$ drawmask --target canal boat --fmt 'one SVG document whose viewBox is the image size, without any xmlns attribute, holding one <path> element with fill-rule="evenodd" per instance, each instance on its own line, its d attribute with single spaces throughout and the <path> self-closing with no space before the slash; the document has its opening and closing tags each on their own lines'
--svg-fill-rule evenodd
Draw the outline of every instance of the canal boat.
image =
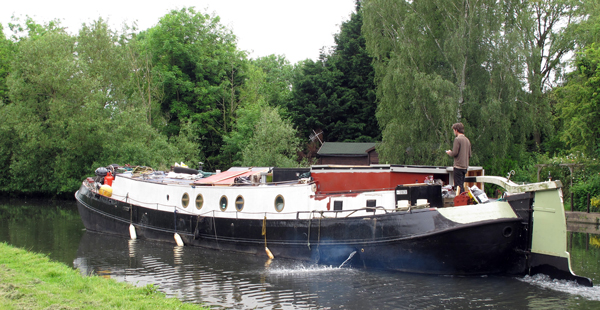
<svg viewBox="0 0 600 310">
<path fill-rule="evenodd" d="M 453 190 L 452 167 L 395 165 L 347 166 L 324 165 L 293 169 L 266 167 L 237 167 L 213 174 L 187 168 L 176 167 L 167 173 L 146 168 L 132 170 L 112 165 L 97 170 L 96 176 L 87 178 L 75 195 L 82 220 L 87 230 L 130 237 L 171 242 L 181 246 L 195 246 L 264 256 L 269 260 L 277 257 L 304 260 L 327 265 L 394 270 L 405 272 L 444 275 L 521 275 L 543 273 L 555 278 L 575 281 L 581 285 L 592 286 L 592 280 L 572 274 L 570 256 L 566 249 L 566 223 L 562 200 L 561 184 L 559 180 L 519 185 L 506 178 L 485 175 L 480 167 L 470 168 L 466 181 L 470 188 L 466 193 L 456 195 Z M 494 184 L 502 194 L 500 199 L 490 199 L 480 190 L 487 184 Z"/>
</svg>

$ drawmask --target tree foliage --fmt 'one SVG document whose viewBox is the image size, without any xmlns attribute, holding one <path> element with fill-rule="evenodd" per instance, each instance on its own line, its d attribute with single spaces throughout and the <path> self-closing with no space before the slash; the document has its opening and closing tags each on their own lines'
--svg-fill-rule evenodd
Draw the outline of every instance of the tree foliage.
<svg viewBox="0 0 600 310">
<path fill-rule="evenodd" d="M 286 166 L 292 166 L 296 158 L 296 151 L 281 151 L 289 148 L 293 149 L 297 147 L 297 141 L 294 137 L 297 133 L 292 124 L 286 117 L 285 108 L 281 107 L 290 97 L 290 87 L 293 68 L 283 56 L 269 55 L 249 62 L 245 83 L 241 90 L 240 95 L 242 101 L 238 110 L 236 122 L 233 129 L 224 139 L 222 154 L 228 156 L 230 161 L 233 165 L 250 166 L 255 165 L 259 162 L 272 164 L 274 161 Z M 259 137 L 270 131 L 276 136 L 280 134 L 284 136 L 281 140 Z M 252 154 L 256 151 L 246 151 L 251 144 L 254 148 L 259 146 L 265 150 L 263 154 Z M 281 145 L 281 141 L 293 142 L 293 145 Z M 266 120 L 265 117 L 273 117 L 273 120 Z M 272 160 L 266 159 L 272 155 Z"/>
<path fill-rule="evenodd" d="M 154 77 L 160 77 L 164 92 L 162 99 L 162 112 L 166 114 L 167 124 L 161 129 L 169 136 L 179 135 L 182 123 L 191 122 L 198 125 L 194 129 L 202 144 L 202 149 L 199 153 L 208 168 L 220 168 L 227 163 L 218 157 L 224 134 L 231 132 L 239 102 L 239 93 L 244 77 L 244 53 L 237 50 L 234 35 L 226 28 L 219 23 L 219 18 L 197 12 L 192 8 L 184 8 L 178 11 L 174 10 L 160 19 L 158 24 L 138 37 L 152 60 Z"/>
<path fill-rule="evenodd" d="M 557 107 L 560 125 L 559 137 L 565 144 L 568 150 L 572 152 L 581 152 L 586 155 L 592 157 L 596 157 L 600 156 L 600 104 L 600 50 L 594 44 L 576 57 L 575 65 L 576 70 L 569 74 L 565 85 L 554 90 L 558 100 Z"/>
<path fill-rule="evenodd" d="M 524 111 L 523 115 L 528 121 L 529 126 L 523 128 L 533 139 L 533 150 L 539 150 L 543 136 L 551 135 L 551 108 L 547 93 L 556 83 L 562 75 L 567 63 L 566 58 L 575 50 L 577 42 L 582 40 L 580 30 L 586 15 L 584 1 L 578 0 L 552 0 L 550 1 L 516 1 L 514 6 L 518 9 L 515 21 L 518 45 L 526 69 L 527 93 L 523 100 Z"/>
<path fill-rule="evenodd" d="M 307 60 L 299 64 L 299 68 L 294 78 L 292 97 L 287 107 L 292 114 L 295 123 L 306 137 L 315 132 L 324 131 L 325 141 L 375 141 L 379 139 L 379 129 L 375 117 L 376 103 L 374 79 L 374 73 L 371 63 L 372 59 L 368 54 L 365 47 L 365 40 L 361 30 L 363 22 L 360 2 L 357 2 L 356 12 L 352 14 L 350 20 L 343 23 L 340 29 L 340 33 L 335 36 L 335 47 L 330 55 L 323 53 L 318 61 Z"/>
<path fill-rule="evenodd" d="M 8 98 L 8 87 L 6 81 L 8 75 L 10 71 L 10 64 L 12 57 L 14 53 L 14 45 L 10 40 L 6 39 L 4 33 L 2 25 L 0 23 L 0 102 L 7 102 Z"/>
<path fill-rule="evenodd" d="M 261 110 L 259 118 L 255 124 L 253 134 L 242 151 L 242 165 L 247 166 L 255 166 L 268 167 L 272 166 L 283 167 L 295 167 L 299 166 L 296 156 L 299 150 L 300 140 L 291 122 L 281 117 L 277 107 L 264 106 Z"/>
<path fill-rule="evenodd" d="M 83 26 L 77 35 L 68 34 L 56 20 L 40 25 L 30 18 L 8 24 L 13 34 L 10 38 L 0 37 L 0 137 L 0 191 L 50 194 L 73 193 L 82 178 L 99 166 L 128 163 L 164 168 L 175 162 L 204 162 L 207 169 L 224 169 L 231 165 L 262 166 L 297 166 L 298 144 L 315 131 L 324 131 L 325 141 L 377 141 L 381 162 L 409 164 L 450 165 L 450 160 L 443 151 L 452 145 L 451 123 L 462 121 L 473 144 L 474 157 L 470 163 L 483 166 L 488 174 L 503 174 L 514 169 L 523 173 L 522 181 L 534 181 L 536 163 L 558 155 L 581 153 L 592 160 L 600 154 L 597 101 L 599 52 L 595 44 L 600 36 L 600 6 L 595 2 L 576 0 L 524 1 L 458 0 L 444 1 L 358 0 L 355 12 L 342 24 L 332 49 L 323 49 L 319 60 L 306 60 L 293 65 L 279 54 L 248 60 L 245 51 L 238 50 L 233 32 L 220 24 L 219 18 L 186 8 L 169 12 L 152 28 L 142 31 L 126 27 L 120 32 L 111 30 L 102 19 Z M 597 194 L 596 185 L 580 190 Z M 566 61 L 574 52 L 579 52 L 574 63 Z"/>
<path fill-rule="evenodd" d="M 158 166 L 166 166 L 170 160 L 179 160 L 182 156 L 168 143 L 166 138 L 144 121 L 145 111 L 136 107 L 127 89 L 130 65 L 124 57 L 123 46 L 118 44 L 116 37 L 101 20 L 91 25 L 85 26 L 77 37 L 71 36 L 60 29 L 45 31 L 38 35 L 20 39 L 8 79 L 10 102 L 0 106 L 3 138 L 1 163 L 5 172 L 0 178 L 0 190 L 27 193 L 72 193 L 79 185 L 83 176 L 88 175 L 98 166 L 104 166 L 114 162 Z"/>
<path fill-rule="evenodd" d="M 383 142 L 378 149 L 381 159 L 394 163 L 433 164 L 450 164 L 443 150 L 451 148 L 452 138 L 451 124 L 462 121 L 467 128 L 466 135 L 471 139 L 475 157 L 473 163 L 483 163 L 478 159 L 505 156 L 508 147 L 513 141 L 509 131 L 515 118 L 516 102 L 521 94 L 519 77 L 521 66 L 513 60 L 519 58 L 513 51 L 512 42 L 501 34 L 513 30 L 503 17 L 503 11 L 512 9 L 492 1 L 383 1 L 373 0 L 365 3 L 365 24 L 363 28 L 367 38 L 367 46 L 374 58 L 379 103 L 377 117 L 382 130 Z"/>
<path fill-rule="evenodd" d="M 256 91 L 262 95 L 265 102 L 267 105 L 275 107 L 285 107 L 287 103 L 291 100 L 291 95 L 292 81 L 294 72 L 294 68 L 284 56 L 280 55 L 270 55 L 258 58 L 250 61 L 255 66 L 261 69 L 264 74 L 264 79 L 259 83 L 255 83 L 257 89 Z"/>
</svg>

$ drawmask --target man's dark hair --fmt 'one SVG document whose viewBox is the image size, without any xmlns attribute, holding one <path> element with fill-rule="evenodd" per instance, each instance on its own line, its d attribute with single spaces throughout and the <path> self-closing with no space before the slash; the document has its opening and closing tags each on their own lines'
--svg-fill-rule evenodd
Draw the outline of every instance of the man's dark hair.
<svg viewBox="0 0 600 310">
<path fill-rule="evenodd" d="M 456 131 L 462 134 L 464 134 L 464 125 L 461 123 L 456 123 L 452 125 L 452 129 L 458 130 Z"/>
</svg>

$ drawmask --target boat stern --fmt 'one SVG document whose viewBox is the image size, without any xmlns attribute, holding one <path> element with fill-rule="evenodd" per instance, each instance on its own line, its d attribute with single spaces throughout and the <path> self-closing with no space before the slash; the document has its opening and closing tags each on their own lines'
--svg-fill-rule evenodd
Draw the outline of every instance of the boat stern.
<svg viewBox="0 0 600 310">
<path fill-rule="evenodd" d="M 496 184 L 505 189 L 512 208 L 521 217 L 528 228 L 523 241 L 521 251 L 527 256 L 526 267 L 526 272 L 530 275 L 541 273 L 545 274 L 555 279 L 563 279 L 576 282 L 581 285 L 593 287 L 591 279 L 575 275 L 571 268 L 570 255 L 567 249 L 567 229 L 561 189 L 562 185 L 560 181 L 550 181 L 538 183 L 519 185 L 505 178 L 489 176 L 467 177 L 465 182 L 480 182 Z M 525 199 L 511 200 L 511 195 L 525 197 Z"/>
</svg>

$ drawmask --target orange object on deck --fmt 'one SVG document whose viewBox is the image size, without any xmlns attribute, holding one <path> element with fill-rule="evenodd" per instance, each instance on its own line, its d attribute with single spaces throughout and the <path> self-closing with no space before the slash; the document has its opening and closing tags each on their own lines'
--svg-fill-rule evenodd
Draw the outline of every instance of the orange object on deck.
<svg viewBox="0 0 600 310">
<path fill-rule="evenodd" d="M 112 172 L 108 172 L 106 177 L 104 179 L 104 184 L 111 186 L 112 186 L 112 181 L 113 183 L 114 178 L 111 173 Z"/>
<path fill-rule="evenodd" d="M 472 204 L 472 200 L 468 192 L 462 192 L 462 193 L 454 197 L 454 206 L 462 206 Z"/>
</svg>

